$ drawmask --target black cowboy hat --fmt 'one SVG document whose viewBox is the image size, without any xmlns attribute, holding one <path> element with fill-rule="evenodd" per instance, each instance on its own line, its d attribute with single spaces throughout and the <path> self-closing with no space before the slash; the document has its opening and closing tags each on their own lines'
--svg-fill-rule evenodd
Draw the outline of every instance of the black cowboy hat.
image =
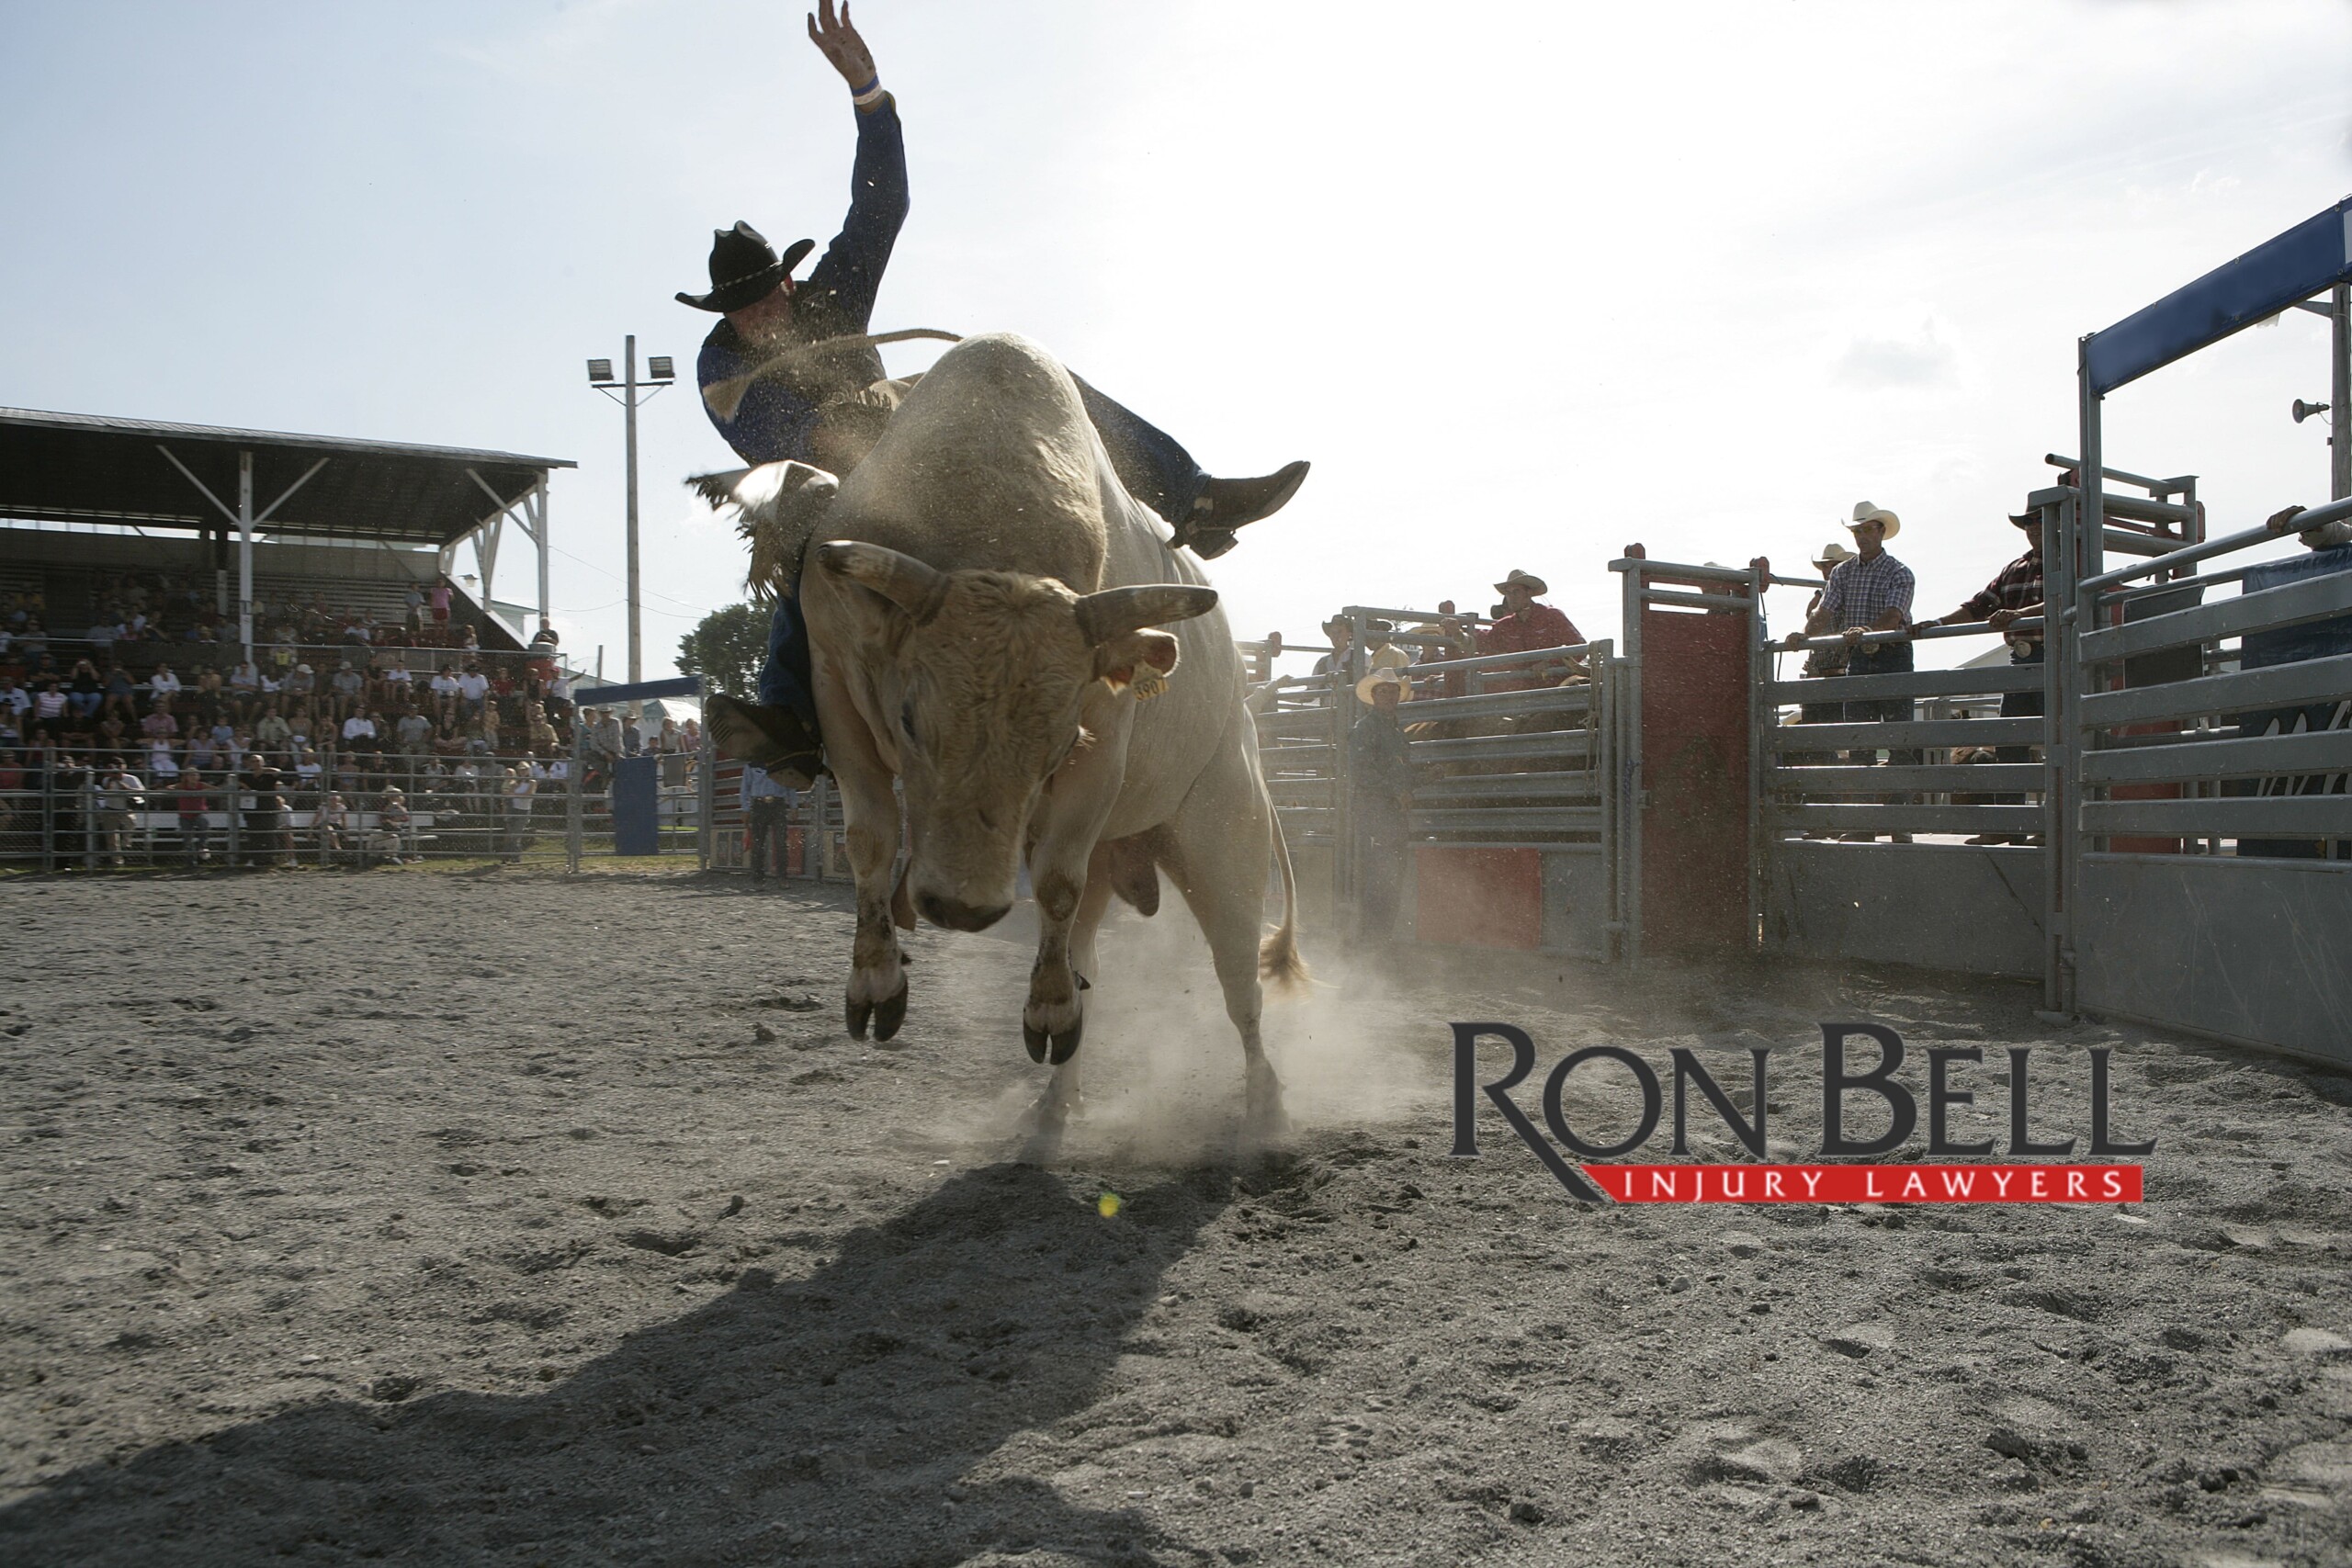
<svg viewBox="0 0 2352 1568">
<path fill-rule="evenodd" d="M 702 310 L 724 313 L 752 304 L 771 292 L 814 247 L 815 241 L 804 238 L 790 244 L 781 257 L 759 231 L 741 220 L 729 231 L 716 231 L 708 262 L 711 291 L 698 296 L 681 291 L 674 297 L 682 303 Z"/>
</svg>

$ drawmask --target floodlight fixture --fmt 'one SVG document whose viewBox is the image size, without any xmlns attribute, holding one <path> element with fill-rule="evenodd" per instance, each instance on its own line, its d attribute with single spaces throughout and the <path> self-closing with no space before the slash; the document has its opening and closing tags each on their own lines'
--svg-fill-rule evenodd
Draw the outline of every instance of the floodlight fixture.
<svg viewBox="0 0 2352 1568">
<path fill-rule="evenodd" d="M 612 361 L 607 358 L 593 358 L 587 361 L 588 380 L 593 384 L 611 383 L 614 379 Z"/>
<path fill-rule="evenodd" d="M 649 361 L 650 378 L 655 381 L 669 381 L 673 379 L 673 362 L 672 356 L 651 356 Z"/>
</svg>

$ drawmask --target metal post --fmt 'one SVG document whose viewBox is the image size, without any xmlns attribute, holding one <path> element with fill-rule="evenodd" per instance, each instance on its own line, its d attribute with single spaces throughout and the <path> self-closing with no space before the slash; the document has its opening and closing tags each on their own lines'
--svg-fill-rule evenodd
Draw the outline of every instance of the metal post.
<svg viewBox="0 0 2352 1568">
<path fill-rule="evenodd" d="M 243 660 L 249 663 L 254 660 L 253 595 L 253 454 L 249 451 L 239 452 L 238 520 L 240 526 L 239 567 L 239 626 Z"/>
<path fill-rule="evenodd" d="M 56 865 L 55 818 L 55 773 L 57 766 L 57 753 L 52 748 L 47 754 L 42 772 L 41 837 L 41 855 L 40 869 L 45 874 L 55 872 Z"/>
<path fill-rule="evenodd" d="M 1621 868 L 1622 881 L 1620 916 L 1625 928 L 1623 934 L 1624 961 L 1629 969 L 1638 968 L 1642 954 L 1642 856 L 1644 802 L 1644 753 L 1641 726 L 1641 638 L 1645 560 L 1639 558 L 1637 547 L 1628 547 L 1627 555 L 1635 557 L 1623 576 L 1622 637 L 1625 647 L 1618 705 L 1621 737 L 1619 762 Z"/>
<path fill-rule="evenodd" d="M 2333 347 L 2331 456 L 2331 500 L 2352 498 L 2352 284 L 2339 282 L 2332 290 Z"/>
<path fill-rule="evenodd" d="M 1760 944 L 1763 923 L 1764 874 L 1764 840 L 1762 797 L 1767 726 L 1778 718 L 1777 705 L 1765 702 L 1772 671 L 1763 613 L 1770 562 L 1762 557 L 1751 560 L 1752 583 L 1748 607 L 1749 641 L 1749 715 L 1751 730 L 1748 761 L 1748 948 L 1754 952 Z"/>
<path fill-rule="evenodd" d="M 2054 1014 L 2065 1010 L 2062 972 L 2068 954 L 2064 933 L 2066 881 L 2064 866 L 2071 850 L 2064 804 L 2066 793 L 2063 759 L 2071 705 L 2066 680 L 2072 641 L 2064 607 L 2070 603 L 2075 502 L 2070 500 L 2045 505 L 2041 511 L 2043 535 L 2050 544 L 2045 563 L 2042 837 L 2044 859 L 2044 1010 Z"/>
<path fill-rule="evenodd" d="M 696 756 L 697 829 L 696 833 L 699 868 L 706 872 L 710 869 L 716 829 L 715 753 L 708 733 L 704 731 Z"/>
<path fill-rule="evenodd" d="M 577 874 L 581 865 L 583 825 L 583 766 L 585 708 L 576 701 L 572 708 L 571 727 L 573 730 L 571 764 L 568 773 L 566 844 L 568 874 Z"/>
<path fill-rule="evenodd" d="M 529 507 L 534 518 L 534 531 L 537 558 L 537 607 L 539 618 L 544 623 L 549 619 L 551 609 L 549 578 L 551 548 L 548 533 L 548 502 L 547 480 L 544 473 L 535 488 L 533 500 Z"/>
<path fill-rule="evenodd" d="M 635 337 L 632 333 L 625 337 L 625 368 L 624 399 L 626 434 L 627 606 L 628 619 L 628 680 L 632 685 L 642 682 L 640 613 L 640 585 Z M 632 715 L 640 712 L 639 705 L 631 705 Z"/>
</svg>

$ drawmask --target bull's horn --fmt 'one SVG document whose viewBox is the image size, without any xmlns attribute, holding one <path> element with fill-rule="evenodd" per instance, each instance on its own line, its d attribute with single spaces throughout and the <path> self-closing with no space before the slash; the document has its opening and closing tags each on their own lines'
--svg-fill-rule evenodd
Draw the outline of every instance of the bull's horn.
<svg viewBox="0 0 2352 1568">
<path fill-rule="evenodd" d="M 1151 584 L 1102 590 L 1080 597 L 1074 607 L 1079 628 L 1089 643 L 1097 646 L 1138 628 L 1197 617 L 1214 608 L 1219 600 L 1216 591 L 1209 587 L 1178 584 Z"/>
<path fill-rule="evenodd" d="M 823 568 L 845 576 L 892 601 L 910 615 L 917 625 L 927 624 L 940 610 L 949 587 L 946 575 L 909 555 L 875 544 L 835 540 L 818 546 L 817 558 Z"/>
</svg>

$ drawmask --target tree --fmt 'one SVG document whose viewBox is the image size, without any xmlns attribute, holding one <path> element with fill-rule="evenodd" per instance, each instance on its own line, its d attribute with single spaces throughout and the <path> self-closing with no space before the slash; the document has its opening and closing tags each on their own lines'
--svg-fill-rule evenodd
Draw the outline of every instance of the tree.
<svg viewBox="0 0 2352 1568">
<path fill-rule="evenodd" d="M 756 700 L 757 677 L 765 657 L 771 613 L 749 604 L 739 604 L 712 613 L 682 638 L 676 663 L 683 673 L 703 676 L 707 688 L 746 701 Z"/>
</svg>

